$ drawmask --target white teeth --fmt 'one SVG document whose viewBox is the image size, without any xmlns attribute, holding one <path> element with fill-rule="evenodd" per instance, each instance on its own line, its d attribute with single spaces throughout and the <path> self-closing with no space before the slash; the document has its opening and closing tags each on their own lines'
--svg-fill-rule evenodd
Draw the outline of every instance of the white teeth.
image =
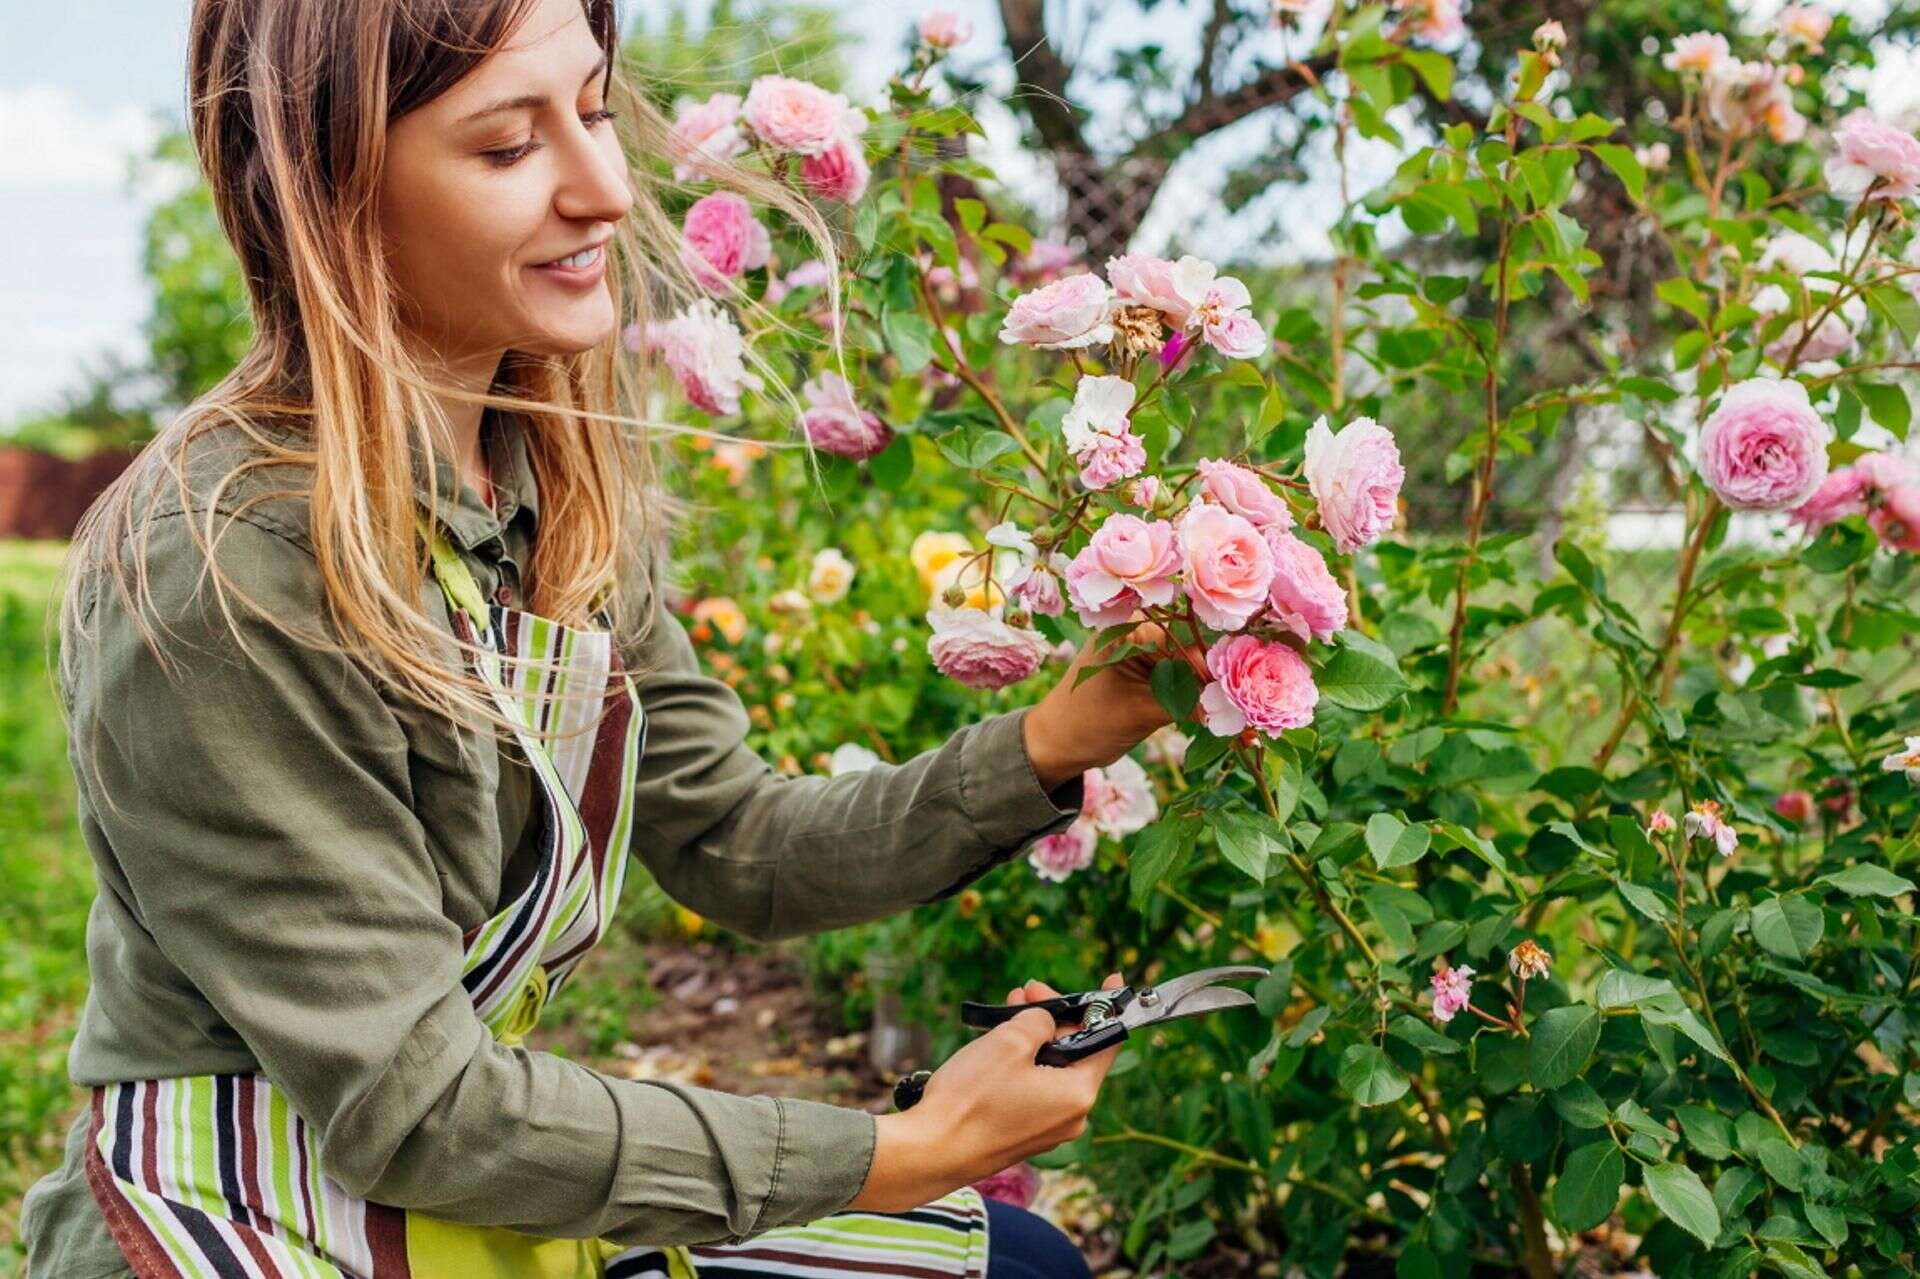
<svg viewBox="0 0 1920 1279">
<path fill-rule="evenodd" d="M 551 265 L 575 269 L 583 268 L 592 265 L 598 261 L 601 253 L 601 248 L 597 246 L 573 256 L 555 261 Z"/>
</svg>

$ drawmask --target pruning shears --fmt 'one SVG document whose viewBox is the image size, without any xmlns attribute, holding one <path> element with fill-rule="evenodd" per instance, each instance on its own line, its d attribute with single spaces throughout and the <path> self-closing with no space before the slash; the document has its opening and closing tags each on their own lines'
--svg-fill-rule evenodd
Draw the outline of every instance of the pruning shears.
<svg viewBox="0 0 1920 1279">
<path fill-rule="evenodd" d="M 962 1024 L 975 1029 L 990 1029 L 1029 1009 L 1039 1008 L 1051 1014 L 1057 1026 L 1076 1025 L 1080 1028 L 1042 1045 L 1034 1059 L 1039 1066 L 1063 1067 L 1121 1042 L 1134 1031 L 1222 1009 L 1253 1006 L 1256 1000 L 1247 991 L 1221 983 L 1264 978 L 1270 970 L 1259 966 L 1239 965 L 1201 969 L 1149 986 L 1126 986 L 1067 994 L 1022 1004 L 989 1004 L 963 1000 L 959 1011 Z M 899 1078 L 893 1087 L 896 1108 L 906 1110 L 919 1101 L 933 1072 L 921 1069 Z"/>
</svg>

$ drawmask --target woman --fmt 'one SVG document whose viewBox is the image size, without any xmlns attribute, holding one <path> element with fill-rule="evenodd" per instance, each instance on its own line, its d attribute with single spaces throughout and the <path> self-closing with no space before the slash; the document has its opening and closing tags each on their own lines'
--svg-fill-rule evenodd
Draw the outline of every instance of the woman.
<svg viewBox="0 0 1920 1279">
<path fill-rule="evenodd" d="M 748 721 L 730 688 L 700 674 L 684 631 L 662 605 L 664 511 L 636 405 L 647 373 L 618 348 L 620 321 L 692 289 L 646 177 L 624 155 L 663 145 L 664 124 L 617 76 L 613 0 L 195 0 L 190 29 L 191 126 L 222 224 L 243 266 L 258 337 L 237 369 L 164 431 L 77 533 L 62 616 L 61 680 L 83 828 L 100 880 L 87 934 L 92 984 L 69 1064 L 92 1101 L 71 1132 L 64 1166 L 32 1189 L 22 1211 L 32 1273 L 42 1276 L 564 1276 L 716 1273 L 1033 1275 L 1085 1272 L 1063 1237 L 983 1204 L 967 1183 L 1079 1133 L 1112 1054 L 1057 1070 L 1031 1064 L 1052 1024 L 1036 1010 L 972 1042 L 942 1066 L 915 1110 L 890 1115 L 610 1077 L 519 1043 L 613 914 L 629 849 L 680 902 L 751 937 L 781 937 L 867 920 L 951 893 L 1075 816 L 1082 770 L 1110 762 L 1164 722 L 1137 656 L 1073 686 L 1087 651 L 1036 707 L 990 717 L 903 764 L 835 778 L 780 778 L 742 744 Z M 724 183 L 795 218 L 831 251 L 817 214 L 766 177 L 723 165 Z M 624 141 L 611 126 L 610 93 L 631 119 Z"/>
</svg>

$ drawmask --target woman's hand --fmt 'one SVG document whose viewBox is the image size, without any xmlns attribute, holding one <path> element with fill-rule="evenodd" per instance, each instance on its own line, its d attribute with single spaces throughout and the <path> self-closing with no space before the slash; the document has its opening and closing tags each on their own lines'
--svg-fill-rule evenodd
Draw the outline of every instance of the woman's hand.
<svg viewBox="0 0 1920 1279">
<path fill-rule="evenodd" d="M 1035 1055 L 1046 1042 L 1067 1032 L 1045 1010 L 1025 1011 L 963 1046 L 933 1074 L 920 1101 L 910 1110 L 878 1116 L 874 1159 L 862 1191 L 846 1206 L 851 1210 L 897 1212 L 911 1209 L 1081 1135 L 1097 1093 L 1119 1050 L 1118 1044 L 1063 1068 L 1036 1065 Z M 1058 992 L 1033 980 L 1008 994 L 1009 1004 L 1054 997 Z M 1103 982 L 1103 990 L 1116 988 L 1124 983 L 1117 972 Z"/>
<path fill-rule="evenodd" d="M 1089 769 L 1109 765 L 1150 734 L 1172 721 L 1151 691 L 1151 670 L 1163 660 L 1189 660 L 1204 682 L 1207 677 L 1203 659 L 1181 651 L 1175 640 L 1157 623 L 1145 622 L 1096 651 L 1097 638 L 1087 640 L 1060 681 L 1026 714 L 1023 727 L 1028 754 L 1044 787 L 1049 790 Z M 1075 684 L 1080 671 L 1127 644 L 1141 645 L 1158 651 L 1135 653 Z"/>
</svg>

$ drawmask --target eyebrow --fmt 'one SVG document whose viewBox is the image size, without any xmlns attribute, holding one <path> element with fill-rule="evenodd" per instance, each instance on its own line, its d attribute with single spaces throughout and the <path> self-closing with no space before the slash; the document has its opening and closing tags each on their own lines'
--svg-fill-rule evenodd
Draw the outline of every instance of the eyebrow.
<svg viewBox="0 0 1920 1279">
<path fill-rule="evenodd" d="M 505 111 L 527 108 L 543 108 L 549 106 L 551 101 L 547 96 L 540 94 L 528 94 L 496 101 L 463 117 L 458 123 L 465 124 L 481 117 Z M 603 52 L 600 58 L 582 81 L 582 89 L 607 68 L 608 56 Z"/>
</svg>

